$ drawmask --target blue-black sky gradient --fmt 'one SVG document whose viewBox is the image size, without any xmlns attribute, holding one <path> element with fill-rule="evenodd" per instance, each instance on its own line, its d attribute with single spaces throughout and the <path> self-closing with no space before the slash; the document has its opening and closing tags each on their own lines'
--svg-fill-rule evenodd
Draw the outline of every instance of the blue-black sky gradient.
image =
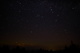
<svg viewBox="0 0 80 53">
<path fill-rule="evenodd" d="M 4 0 L 2 1 L 1 2 L 0 19 L 1 26 L 0 27 L 1 32 L 0 33 L 0 44 L 13 44 L 15 45 L 16 43 L 21 44 L 23 43 L 27 45 L 40 46 L 44 48 L 45 47 L 49 49 L 54 49 L 54 50 L 63 48 L 66 45 L 70 45 L 71 39 L 75 44 L 79 44 L 80 45 L 80 19 L 79 21 L 80 15 L 80 2 L 77 0 L 52 0 L 54 1 L 48 0 Z"/>
</svg>

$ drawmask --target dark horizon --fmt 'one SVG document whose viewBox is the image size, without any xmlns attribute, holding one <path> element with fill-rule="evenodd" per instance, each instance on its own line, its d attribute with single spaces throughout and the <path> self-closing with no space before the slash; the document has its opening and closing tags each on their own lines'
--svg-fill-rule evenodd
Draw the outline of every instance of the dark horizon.
<svg viewBox="0 0 80 53">
<path fill-rule="evenodd" d="M 56 47 L 57 48 L 52 47 L 48 47 L 49 45 L 48 46 L 38 45 L 33 45 L 25 43 L 17 43 L 19 42 L 12 44 L 14 43 L 10 44 L 11 43 L 5 44 L 0 44 L 0 47 L 7 46 L 11 47 L 12 48 L 16 48 L 18 45 L 18 47 L 22 47 L 23 48 L 24 47 L 26 49 L 30 49 L 34 50 L 37 49 L 50 50 L 55 51 L 64 50 L 65 48 L 65 46 L 68 47 L 71 45 L 72 45 L 72 40 L 69 45 L 66 45 L 60 47 L 62 48 Z M 79 47 L 80 49 L 80 45 L 76 44 L 73 42 L 73 44 Z"/>
<path fill-rule="evenodd" d="M 23 47 L 19 46 L 13 47 L 15 46 L 12 47 L 8 45 L 3 45 L 5 46 L 0 47 L 0 53 L 2 52 L 3 53 L 7 52 L 8 53 L 17 53 L 15 52 L 20 53 L 80 53 L 80 46 L 76 45 L 75 45 L 72 41 L 70 46 L 65 46 L 64 49 L 56 50 L 49 49 L 51 50 L 47 49 L 39 48 L 27 47 Z"/>
</svg>

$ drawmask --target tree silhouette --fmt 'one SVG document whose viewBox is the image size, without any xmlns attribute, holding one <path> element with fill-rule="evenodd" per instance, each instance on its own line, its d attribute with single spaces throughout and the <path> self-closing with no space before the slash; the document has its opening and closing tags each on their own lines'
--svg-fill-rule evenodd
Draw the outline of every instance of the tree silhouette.
<svg viewBox="0 0 80 53">
<path fill-rule="evenodd" d="M 80 53 L 80 49 L 78 45 L 77 47 L 77 45 L 73 43 L 73 42 L 72 40 L 70 46 L 65 46 L 64 50 L 60 50 L 54 51 L 50 50 L 49 52 L 49 50 L 45 50 L 40 48 L 41 49 L 34 49 L 30 50 L 26 49 L 23 47 L 17 46 L 14 48 L 10 49 L 10 46 L 6 45 L 5 45 L 2 47 L 0 47 L 0 53 Z"/>
<path fill-rule="evenodd" d="M 71 45 L 69 47 L 65 46 L 65 50 L 63 51 L 68 52 L 72 52 L 70 53 L 74 52 L 77 53 L 75 52 L 80 52 L 80 49 L 78 45 L 77 47 L 77 45 L 72 42 L 74 41 L 71 41 Z"/>
</svg>

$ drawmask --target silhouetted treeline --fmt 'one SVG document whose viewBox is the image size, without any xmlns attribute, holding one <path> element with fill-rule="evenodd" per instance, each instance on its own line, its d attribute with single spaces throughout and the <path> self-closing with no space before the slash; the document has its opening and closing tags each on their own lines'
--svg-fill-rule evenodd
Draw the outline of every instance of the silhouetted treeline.
<svg viewBox="0 0 80 53">
<path fill-rule="evenodd" d="M 6 45 L 0 47 L 0 53 L 80 53 L 80 47 L 72 43 L 71 45 L 67 47 L 66 45 L 65 48 L 62 50 L 55 51 L 49 50 L 38 49 L 34 50 L 29 50 L 23 47 L 16 46 L 15 48 L 11 48 L 10 46 Z"/>
<path fill-rule="evenodd" d="M 70 53 L 68 52 L 73 53 L 80 53 L 80 47 L 72 42 L 71 41 L 71 45 L 69 47 L 65 46 L 64 52 L 66 53 Z"/>
</svg>

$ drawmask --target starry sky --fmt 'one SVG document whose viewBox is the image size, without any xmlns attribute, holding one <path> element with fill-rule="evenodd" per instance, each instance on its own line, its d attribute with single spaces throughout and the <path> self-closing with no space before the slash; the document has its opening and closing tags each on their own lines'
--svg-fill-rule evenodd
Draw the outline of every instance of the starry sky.
<svg viewBox="0 0 80 53">
<path fill-rule="evenodd" d="M 50 0 L 2 0 L 4 1 L 0 1 L 1 2 L 0 17 L 0 25 L 1 23 L 0 29 L 1 33 L 0 31 L 0 44 L 19 44 L 17 43 L 21 44 L 23 43 L 27 45 L 38 46 L 42 47 L 43 48 L 45 47 L 49 49 L 54 49 L 54 50 L 63 48 L 66 45 L 70 45 L 71 39 L 75 44 L 79 44 L 80 45 L 80 19 L 79 21 L 80 15 L 80 2 L 77 0 L 52 0 L 54 1 Z"/>
</svg>

